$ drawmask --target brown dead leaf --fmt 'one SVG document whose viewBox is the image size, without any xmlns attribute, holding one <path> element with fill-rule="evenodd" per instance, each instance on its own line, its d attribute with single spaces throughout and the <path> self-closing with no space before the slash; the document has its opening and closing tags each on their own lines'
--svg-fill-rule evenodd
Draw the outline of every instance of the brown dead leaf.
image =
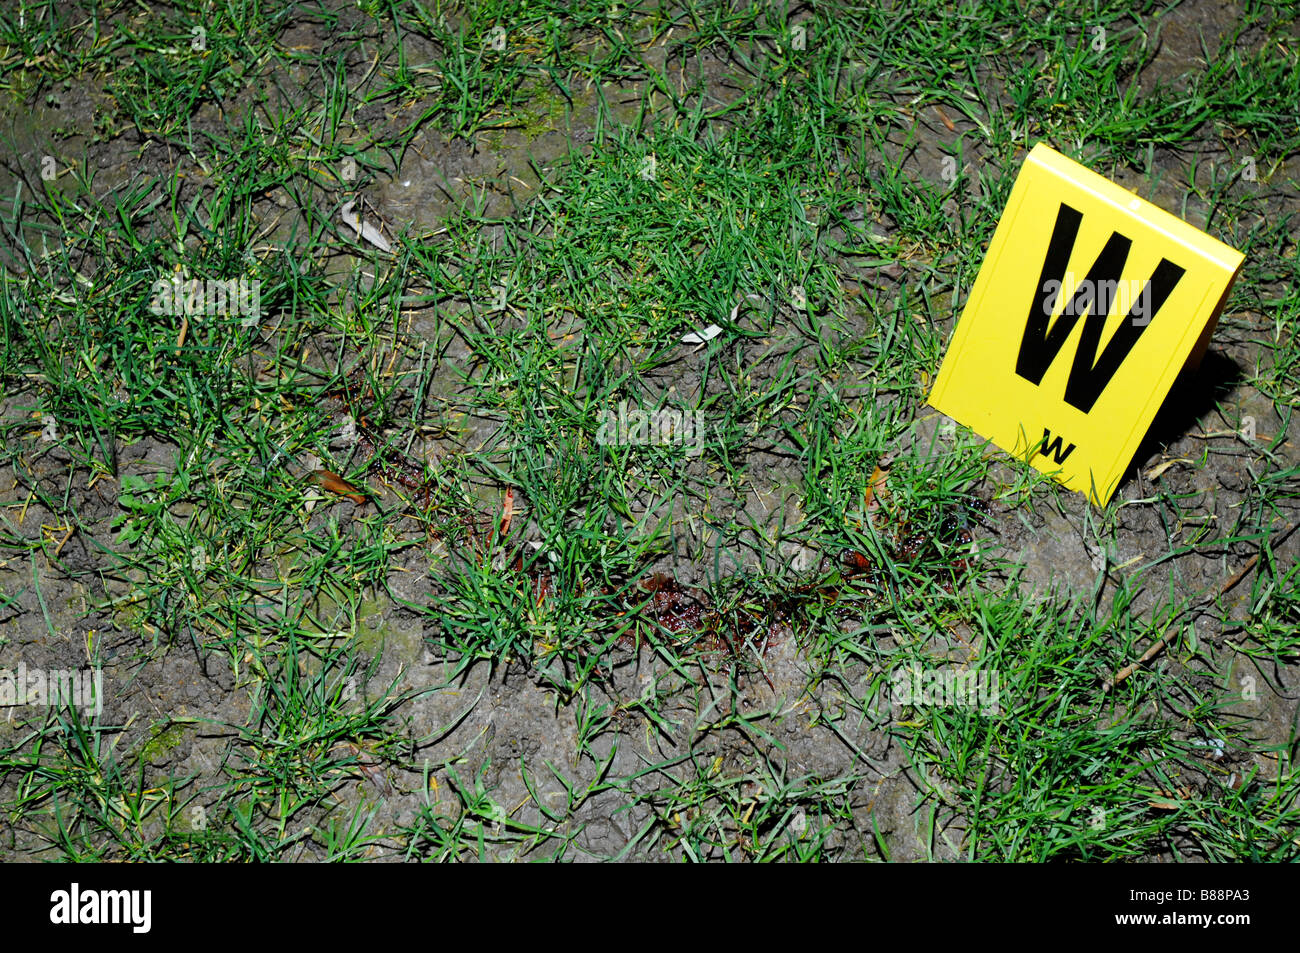
<svg viewBox="0 0 1300 953">
<path fill-rule="evenodd" d="M 882 503 L 888 499 L 889 492 L 887 485 L 888 474 L 892 465 L 892 457 L 885 455 L 880 460 L 873 470 L 868 482 L 864 496 L 864 511 L 873 524 Z"/>
<path fill-rule="evenodd" d="M 359 506 L 366 502 L 366 496 L 362 490 L 331 471 L 317 469 L 311 473 L 309 479 L 328 492 L 346 497 Z"/>
<path fill-rule="evenodd" d="M 512 521 L 514 505 L 513 488 L 509 487 L 505 490 L 499 536 L 504 539 L 507 535 Z"/>
</svg>

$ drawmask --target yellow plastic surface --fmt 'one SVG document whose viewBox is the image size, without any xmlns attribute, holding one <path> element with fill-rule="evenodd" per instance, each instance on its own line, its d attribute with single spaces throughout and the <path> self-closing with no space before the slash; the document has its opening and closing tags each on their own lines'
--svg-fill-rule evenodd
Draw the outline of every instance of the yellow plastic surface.
<svg viewBox="0 0 1300 953">
<path fill-rule="evenodd" d="M 1183 366 L 1200 358 L 1244 255 L 1041 143 L 1026 157 L 931 392 L 929 404 L 1101 506 L 1108 501 Z"/>
</svg>

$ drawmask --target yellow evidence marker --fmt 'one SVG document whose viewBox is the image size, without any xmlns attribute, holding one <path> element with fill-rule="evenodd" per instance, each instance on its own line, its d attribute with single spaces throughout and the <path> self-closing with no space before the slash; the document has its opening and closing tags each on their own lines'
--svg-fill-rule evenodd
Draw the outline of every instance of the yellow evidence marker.
<svg viewBox="0 0 1300 953">
<path fill-rule="evenodd" d="M 1244 255 L 1041 143 L 1030 151 L 1018 176 L 928 399 L 932 406 L 1102 506 L 1109 500 L 1181 369 L 1199 363 Z"/>
</svg>

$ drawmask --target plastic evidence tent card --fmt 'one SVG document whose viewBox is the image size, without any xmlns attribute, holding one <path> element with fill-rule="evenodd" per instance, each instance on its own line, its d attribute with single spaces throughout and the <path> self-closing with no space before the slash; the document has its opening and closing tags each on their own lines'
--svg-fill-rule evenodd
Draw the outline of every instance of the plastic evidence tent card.
<svg viewBox="0 0 1300 953">
<path fill-rule="evenodd" d="M 931 392 L 929 404 L 1101 506 L 1109 500 L 1183 366 L 1200 360 L 1244 255 L 1041 143 L 1026 156 Z"/>
</svg>

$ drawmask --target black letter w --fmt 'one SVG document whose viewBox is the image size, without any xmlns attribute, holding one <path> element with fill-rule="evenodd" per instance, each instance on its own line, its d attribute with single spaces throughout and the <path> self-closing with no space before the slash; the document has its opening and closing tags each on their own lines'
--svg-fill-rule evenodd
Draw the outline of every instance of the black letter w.
<svg viewBox="0 0 1300 953">
<path fill-rule="evenodd" d="M 1052 306 L 1049 302 L 1048 282 L 1055 278 L 1061 288 L 1082 218 L 1081 212 L 1063 203 L 1061 204 L 1023 336 L 1015 373 L 1037 386 L 1059 353 L 1085 307 L 1088 314 L 1070 372 L 1064 397 L 1065 401 L 1087 414 L 1186 270 L 1162 257 L 1151 278 L 1098 360 L 1096 356 L 1107 314 L 1099 309 L 1093 289 L 1112 286 L 1099 283 L 1119 281 L 1132 241 L 1114 231 L 1068 306 L 1048 332 Z M 1136 319 L 1145 304 L 1150 309 L 1146 314 L 1148 320 L 1138 324 Z"/>
</svg>

